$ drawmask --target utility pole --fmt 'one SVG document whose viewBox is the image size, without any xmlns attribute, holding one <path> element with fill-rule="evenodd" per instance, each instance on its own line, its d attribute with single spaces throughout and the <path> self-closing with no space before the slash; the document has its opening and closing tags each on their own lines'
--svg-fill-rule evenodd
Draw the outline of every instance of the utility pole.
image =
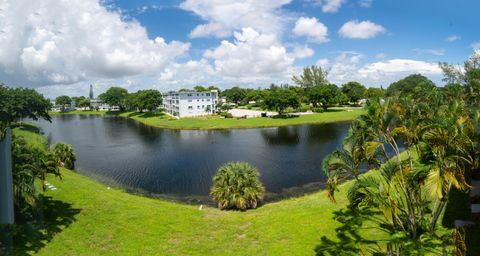
<svg viewBox="0 0 480 256">
<path fill-rule="evenodd" d="M 0 224 L 13 224 L 14 222 L 13 188 L 12 167 L 11 144 L 11 131 L 8 127 L 5 134 L 5 138 L 0 139 Z"/>
</svg>

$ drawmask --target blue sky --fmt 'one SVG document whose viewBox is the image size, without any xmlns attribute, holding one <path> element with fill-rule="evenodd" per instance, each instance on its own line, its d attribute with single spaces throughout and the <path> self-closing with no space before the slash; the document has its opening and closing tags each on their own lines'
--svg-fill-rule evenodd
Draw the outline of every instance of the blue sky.
<svg viewBox="0 0 480 256">
<path fill-rule="evenodd" d="M 0 43 L 5 46 L 0 52 L 0 80 L 9 85 L 35 87 L 50 98 L 61 94 L 82 95 L 88 92 L 88 84 L 94 84 L 96 91 L 101 92 L 113 85 L 125 87 L 130 91 L 147 88 L 156 88 L 163 91 L 199 85 L 215 85 L 225 88 L 237 85 L 256 88 L 274 83 L 291 83 L 291 76 L 299 73 L 305 65 L 319 65 L 329 71 L 329 80 L 339 85 L 354 79 L 372 87 L 384 86 L 411 73 L 423 73 L 441 86 L 441 72 L 436 64 L 440 61 L 462 64 L 480 45 L 480 34 L 475 27 L 476 11 L 480 9 L 480 1 L 414 0 L 395 1 L 391 0 L 211 0 L 103 0 L 90 0 L 61 3 L 54 0 L 37 1 L 33 4 L 26 0 L 7 0 L 0 10 L 0 23 L 7 24 L 0 32 Z"/>
</svg>

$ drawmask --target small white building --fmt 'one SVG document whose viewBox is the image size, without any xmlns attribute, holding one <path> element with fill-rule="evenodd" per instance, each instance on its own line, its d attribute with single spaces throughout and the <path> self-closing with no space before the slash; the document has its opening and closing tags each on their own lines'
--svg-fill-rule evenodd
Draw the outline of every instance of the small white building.
<svg viewBox="0 0 480 256">
<path fill-rule="evenodd" d="M 57 105 L 55 100 L 50 100 L 52 107 L 50 111 L 55 112 L 65 112 L 72 111 L 76 109 L 75 101 L 73 100 L 72 99 L 70 103 L 63 106 Z"/>
<path fill-rule="evenodd" d="M 166 93 L 162 94 L 163 100 L 163 107 L 165 112 L 174 116 L 183 117 L 202 116 L 211 114 L 216 112 L 217 108 L 218 98 L 218 91 L 214 90 L 204 92 L 190 91 L 185 91 L 177 92 L 173 91 Z"/>
</svg>

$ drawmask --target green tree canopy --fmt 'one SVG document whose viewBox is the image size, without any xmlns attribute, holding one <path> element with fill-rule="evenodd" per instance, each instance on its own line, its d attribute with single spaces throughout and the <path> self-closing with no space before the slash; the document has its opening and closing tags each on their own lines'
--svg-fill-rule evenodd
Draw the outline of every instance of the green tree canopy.
<svg viewBox="0 0 480 256">
<path fill-rule="evenodd" d="M 300 107 L 300 101 L 298 95 L 293 91 L 286 89 L 279 89 L 281 88 L 273 90 L 265 97 L 264 104 L 267 109 L 269 109 L 277 111 L 280 115 L 283 114 L 286 108 L 291 107 L 295 109 L 299 107 Z"/>
<path fill-rule="evenodd" d="M 315 86 L 324 85 L 329 83 L 327 79 L 328 72 L 323 69 L 319 66 L 315 66 L 313 65 L 309 67 L 305 67 L 303 70 L 303 73 L 298 77 L 294 75 L 292 79 L 295 83 L 296 84 L 303 87 L 307 89 Z"/>
<path fill-rule="evenodd" d="M 385 95 L 385 90 L 381 88 L 378 88 L 370 87 L 366 90 L 365 95 L 365 97 L 368 99 L 374 99 L 383 98 Z"/>
<path fill-rule="evenodd" d="M 129 92 L 125 89 L 120 87 L 111 87 L 104 93 L 100 94 L 99 98 L 104 102 L 110 105 L 111 106 L 118 106 L 122 111 L 125 110 L 126 106 L 126 100 L 128 93 Z"/>
<path fill-rule="evenodd" d="M 82 101 L 86 99 L 86 97 L 82 96 L 78 97 L 71 97 L 72 101 L 74 101 L 76 106 L 79 106 Z"/>
<path fill-rule="evenodd" d="M 420 74 L 415 74 L 406 77 L 398 81 L 393 83 L 387 88 L 386 95 L 389 96 L 397 95 L 402 97 L 422 95 L 430 92 L 437 89 L 434 83 L 426 77 Z"/>
<path fill-rule="evenodd" d="M 51 122 L 51 119 L 48 112 L 51 108 L 51 103 L 40 94 L 33 89 L 17 88 L 10 88 L 0 84 L 0 139 L 4 137 L 7 126 L 8 127 L 14 122 L 24 118 L 30 118 L 36 120 L 41 118 Z"/>
<path fill-rule="evenodd" d="M 90 99 L 86 98 L 82 98 L 84 99 L 81 99 L 77 105 L 79 107 L 83 108 L 87 108 L 91 107 L 91 104 Z"/>
<path fill-rule="evenodd" d="M 201 86 L 195 86 L 194 89 L 195 91 L 202 92 L 207 91 L 207 89 L 205 87 Z"/>
<path fill-rule="evenodd" d="M 359 100 L 364 98 L 365 96 L 366 90 L 367 90 L 365 86 L 357 82 L 353 81 L 343 84 L 341 89 L 343 93 L 347 96 L 349 101 L 353 103 L 357 103 Z"/>
<path fill-rule="evenodd" d="M 241 88 L 237 86 L 236 86 L 229 89 L 227 89 L 222 92 L 222 96 L 226 97 L 227 100 L 231 102 L 233 102 L 237 104 L 240 102 L 245 100 L 246 94 L 246 89 Z"/>
<path fill-rule="evenodd" d="M 308 95 L 310 100 L 314 105 L 321 104 L 323 109 L 325 110 L 334 105 L 348 101 L 347 97 L 346 97 L 336 85 L 332 84 L 322 85 L 312 87 L 308 93 Z"/>
<path fill-rule="evenodd" d="M 72 99 L 68 96 L 64 95 L 60 96 L 58 96 L 55 100 L 55 104 L 62 107 L 62 111 L 64 110 L 65 106 L 71 103 L 72 103 Z"/>
<path fill-rule="evenodd" d="M 150 90 L 141 90 L 136 93 L 134 97 L 135 97 L 134 104 L 139 110 L 141 112 L 144 110 L 153 111 L 157 109 L 158 107 L 162 105 L 162 97 L 161 93 L 157 90 L 153 89 L 148 89 Z"/>
</svg>

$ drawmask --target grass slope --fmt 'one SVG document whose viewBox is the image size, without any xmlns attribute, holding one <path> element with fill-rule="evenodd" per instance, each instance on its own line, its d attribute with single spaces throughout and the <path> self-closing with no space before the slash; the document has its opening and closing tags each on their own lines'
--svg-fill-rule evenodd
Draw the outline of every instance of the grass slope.
<svg viewBox="0 0 480 256">
<path fill-rule="evenodd" d="M 356 246 L 355 242 L 338 236 L 336 231 L 343 228 L 352 234 L 359 233 L 363 239 L 381 240 L 382 236 L 377 230 L 367 226 L 354 230 L 350 230 L 335 219 L 339 210 L 344 209 L 347 203 L 346 192 L 351 182 L 340 185 L 340 191 L 336 194 L 337 204 L 331 203 L 323 191 L 301 197 L 263 205 L 257 209 L 244 212 L 232 211 L 221 211 L 215 208 L 187 205 L 142 197 L 126 193 L 119 189 L 109 188 L 90 179 L 68 170 L 63 170 L 63 181 L 49 176 L 48 181 L 59 189 L 46 191 L 43 196 L 44 227 L 41 231 L 42 235 L 24 235 L 14 244 L 24 253 L 35 253 L 39 255 L 233 255 L 312 255 L 324 235 L 342 250 L 351 246 Z M 27 139 L 35 145 L 42 137 L 29 131 L 23 131 L 29 133 Z M 16 135 L 27 135 L 15 128 Z"/>
<path fill-rule="evenodd" d="M 328 123 L 343 121 L 349 121 L 353 120 L 360 115 L 364 113 L 364 110 L 354 110 L 350 112 L 344 111 L 334 111 L 317 114 L 305 115 L 289 118 L 257 118 L 241 119 L 231 118 L 227 119 L 221 118 L 215 116 L 199 118 L 191 118 L 173 119 L 168 116 L 163 114 L 130 112 L 126 112 L 118 114 L 120 116 L 131 118 L 147 125 L 163 128 L 178 129 L 220 129 L 243 128 L 270 127 L 307 124 Z"/>
<path fill-rule="evenodd" d="M 44 192 L 44 235 L 38 237 L 26 235 L 14 244 L 28 253 L 36 252 L 40 255 L 230 255 L 297 255 L 314 254 L 314 249 L 320 242 L 320 237 L 326 235 L 335 240 L 335 230 L 341 224 L 332 219 L 334 211 L 343 208 L 347 202 L 344 192 L 349 183 L 343 184 L 336 204 L 331 203 L 323 192 L 263 205 L 257 209 L 244 212 L 232 211 L 221 211 L 215 208 L 194 206 L 147 198 L 126 193 L 118 189 L 111 189 L 88 178 L 67 170 L 63 170 L 63 181 L 50 176 L 47 181 L 59 189 Z M 43 137 L 32 132 L 15 129 L 13 133 L 23 136 L 29 133 L 26 138 L 35 145 Z M 368 236 L 375 236 L 375 231 L 370 230 L 364 233 Z"/>
<path fill-rule="evenodd" d="M 131 195 L 116 189 L 110 189 L 89 179 L 69 171 L 65 171 L 63 181 L 52 178 L 48 181 L 59 189 L 46 192 L 46 196 L 71 204 L 71 209 L 80 212 L 73 216 L 74 221 L 55 236 L 44 248 L 39 251 L 39 255 L 225 255 L 229 254 L 242 255 L 299 255 L 314 254 L 314 249 L 320 242 L 320 235 L 333 234 L 339 224 L 332 219 L 332 213 L 345 205 L 344 196 L 341 192 L 338 204 L 331 204 L 323 192 L 303 197 L 265 205 L 256 210 L 244 212 L 226 211 L 205 207 L 201 210 L 196 206 L 185 205 Z"/>
</svg>

